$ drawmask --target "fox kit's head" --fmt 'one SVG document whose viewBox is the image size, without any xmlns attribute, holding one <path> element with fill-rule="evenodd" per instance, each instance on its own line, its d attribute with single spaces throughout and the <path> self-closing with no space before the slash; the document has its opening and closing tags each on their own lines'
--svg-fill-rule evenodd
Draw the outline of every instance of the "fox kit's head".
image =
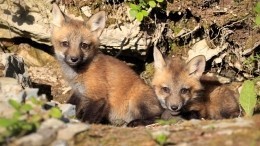
<svg viewBox="0 0 260 146">
<path fill-rule="evenodd" d="M 85 63 L 88 60 L 93 58 L 98 51 L 99 42 L 99 38 L 105 26 L 105 21 L 106 19 L 104 11 L 99 12 L 91 17 L 88 21 L 84 22 L 84 21 L 75 20 L 63 14 L 57 5 L 54 2 L 52 13 L 53 13 L 52 32 L 52 42 L 57 59 L 61 61 L 65 61 L 68 65 L 72 67 L 76 67 L 81 64 Z"/>
<path fill-rule="evenodd" d="M 155 72 L 154 77 L 152 83 L 156 93 L 157 97 L 162 105 L 165 109 L 169 109 L 173 115 L 177 115 L 183 107 L 190 101 L 194 99 L 198 96 L 198 91 L 202 90 L 202 86 L 200 82 L 200 78 L 205 68 L 205 57 L 201 55 L 193 58 L 187 63 L 180 59 L 181 58 L 173 57 L 164 59 L 162 55 L 159 50 L 155 48 L 154 51 L 154 60 Z"/>
</svg>

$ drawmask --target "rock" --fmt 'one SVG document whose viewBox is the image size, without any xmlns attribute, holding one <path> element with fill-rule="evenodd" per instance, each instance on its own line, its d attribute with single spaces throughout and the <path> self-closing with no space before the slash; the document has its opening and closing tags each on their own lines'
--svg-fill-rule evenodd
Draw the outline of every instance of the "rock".
<svg viewBox="0 0 260 146">
<path fill-rule="evenodd" d="M 49 37 L 50 39 L 50 28 L 49 24 L 50 22 L 49 18 L 50 18 L 51 3 L 47 1 L 42 1 L 36 0 L 38 1 L 25 0 L 17 2 L 16 0 L 7 0 L 9 1 L 4 1 L 0 6 L 0 15 L 2 16 L 0 19 L 0 24 L 3 26 L 8 26 L 6 27 L 1 27 L 0 30 L 0 36 L 4 36 L 5 38 L 22 37 L 29 38 L 35 41 L 47 44 L 50 44 Z"/>
<path fill-rule="evenodd" d="M 204 39 L 200 41 L 195 44 L 188 52 L 188 59 L 186 60 L 189 60 L 196 56 L 200 55 L 204 55 L 206 58 L 206 60 L 208 60 L 212 58 L 212 57 L 217 55 L 223 51 L 228 47 L 228 43 L 226 43 L 222 46 L 217 46 L 216 48 L 212 49 L 208 46 L 206 39 Z"/>
<path fill-rule="evenodd" d="M 86 15 L 84 16 L 90 17 L 92 15 L 91 12 L 91 8 L 89 6 L 85 6 L 81 8 L 81 10 L 83 13 L 84 14 Z"/>
<path fill-rule="evenodd" d="M 107 49 L 112 48 L 117 49 L 121 49 L 121 45 L 123 46 L 122 50 L 133 49 L 135 49 L 141 51 L 141 50 L 145 51 L 150 43 L 151 41 L 151 39 L 143 37 L 142 38 L 142 34 L 140 31 L 140 26 L 139 28 L 140 22 L 136 21 L 133 21 L 133 23 L 126 23 L 119 28 L 114 25 L 112 25 L 105 29 L 102 34 L 100 38 L 101 42 L 101 49 Z M 123 45 L 121 44 L 124 43 Z"/>
<path fill-rule="evenodd" d="M 50 24 L 52 21 L 52 16 L 51 12 L 52 6 L 50 1 L 38 1 L 24 0 L 18 3 L 16 0 L 9 0 L 3 2 L 0 6 L 0 15 L 2 16 L 0 19 L 0 25 L 4 27 L 0 27 L 0 36 L 4 36 L 3 38 L 25 37 L 31 39 L 36 42 L 51 45 L 50 38 L 51 27 Z M 151 43 L 151 38 L 146 37 L 140 30 L 140 22 L 136 21 L 128 22 L 132 19 L 124 13 L 120 14 L 125 16 L 122 17 L 126 17 L 126 21 L 121 25 L 120 23 L 120 28 L 114 23 L 107 27 L 103 32 L 101 36 L 101 49 L 121 49 L 121 45 L 123 50 L 130 49 L 134 49 L 139 51 L 143 51 L 140 53 L 146 53 L 147 46 Z M 90 8 L 87 6 L 81 8 L 81 11 L 88 17 L 92 14 Z M 122 10 L 128 11 L 129 10 L 127 5 L 122 5 Z M 112 19 L 117 19 L 118 16 L 111 16 Z M 33 62 L 38 65 L 42 63 L 39 62 Z"/>
<path fill-rule="evenodd" d="M 44 96 L 38 96 L 38 88 L 27 88 L 23 89 L 21 85 L 20 85 L 16 79 L 7 77 L 0 77 L 0 101 L 6 102 L 7 103 L 9 99 L 13 99 L 17 101 L 21 102 L 32 97 L 37 98 L 41 98 L 46 99 L 46 97 Z"/>
<path fill-rule="evenodd" d="M 25 91 L 25 99 L 29 99 L 33 97 L 33 98 L 37 98 L 41 96 L 38 96 L 38 93 L 39 89 L 37 88 L 26 88 L 24 89 Z"/>
<path fill-rule="evenodd" d="M 14 99 L 20 102 L 23 100 L 23 97 L 25 93 L 22 88 L 22 87 L 18 82 L 16 79 L 7 77 L 0 77 L 0 102 L 3 102 L 8 103 L 9 98 L 10 99 Z"/>
<path fill-rule="evenodd" d="M 64 140 L 58 140 L 54 141 L 51 145 L 52 146 L 69 146 L 68 142 Z"/>
<path fill-rule="evenodd" d="M 76 115 L 76 106 L 71 104 L 62 104 L 56 101 L 52 100 L 49 102 L 47 102 L 43 105 L 44 109 L 48 110 L 49 109 L 56 106 L 62 111 L 62 115 L 66 118 L 74 118 Z"/>
<path fill-rule="evenodd" d="M 11 107 L 11 106 L 4 102 L 0 101 L 0 117 L 11 118 L 13 114 L 13 113 L 15 110 L 15 109 Z M 0 132 L 1 134 L 1 130 Z"/>
<path fill-rule="evenodd" d="M 57 106 L 57 103 L 56 102 L 52 102 L 53 100 L 50 102 L 48 102 L 44 103 L 43 108 L 46 110 L 48 110 L 52 108 L 53 107 Z"/>
<path fill-rule="evenodd" d="M 40 127 L 39 130 L 46 129 L 50 129 L 50 128 L 55 130 L 65 127 L 65 123 L 64 123 L 61 121 L 57 119 L 52 118 L 50 119 L 49 119 L 43 122 Z"/>
<path fill-rule="evenodd" d="M 56 138 L 57 134 L 57 130 L 52 128 L 44 128 L 46 129 L 41 129 L 36 132 L 43 137 L 43 145 L 48 145 L 53 142 Z"/>
<path fill-rule="evenodd" d="M 11 117 L 13 112 L 14 112 L 14 108 L 9 105 L 9 100 L 11 99 L 15 100 L 19 102 L 22 102 L 32 97 L 39 98 L 42 100 L 46 100 L 46 98 L 44 95 L 38 96 L 38 88 L 27 88 L 23 89 L 21 85 L 18 83 L 17 79 L 6 77 L 0 77 L 0 117 Z"/>
<path fill-rule="evenodd" d="M 18 51 L 16 52 L 19 57 L 23 58 L 24 62 L 28 67 L 33 66 L 38 66 L 38 67 L 46 65 L 47 63 L 51 63 L 55 61 L 55 58 L 47 53 L 39 49 L 34 48 L 28 44 L 20 44 L 18 47 Z"/>
<path fill-rule="evenodd" d="M 82 123 L 76 123 L 72 124 L 70 123 L 66 125 L 68 126 L 67 127 L 58 131 L 58 134 L 57 139 L 64 140 L 70 140 L 77 134 L 81 132 L 83 132 L 89 129 L 90 126 L 86 124 Z"/>
<path fill-rule="evenodd" d="M 3 64 L 5 68 L 4 72 L 4 76 L 7 77 L 9 77 L 16 78 L 23 87 L 27 87 L 31 86 L 31 82 L 26 68 L 24 64 L 23 59 L 14 55 L 10 53 L 0 53 L 0 58 L 1 64 Z"/>
<path fill-rule="evenodd" d="M 230 122 L 231 121 L 227 122 L 223 122 L 225 121 L 219 123 L 208 125 L 201 127 L 204 129 L 212 128 L 212 127 L 220 129 L 226 129 L 232 127 L 249 127 L 249 128 L 254 126 L 254 124 L 253 120 L 246 119 L 242 118 L 236 118 L 234 121 Z"/>
<path fill-rule="evenodd" d="M 44 141 L 43 136 L 37 133 L 33 133 L 31 134 L 30 134 L 19 139 L 14 141 L 13 145 L 26 146 L 42 146 L 44 145 Z"/>
<path fill-rule="evenodd" d="M 4 70 L 5 68 L 4 63 L 3 65 L 0 61 L 0 77 L 3 77 L 4 75 Z"/>
<path fill-rule="evenodd" d="M 57 106 L 61 109 L 63 116 L 64 116 L 68 118 L 76 117 L 76 106 L 71 104 L 60 104 Z"/>
</svg>

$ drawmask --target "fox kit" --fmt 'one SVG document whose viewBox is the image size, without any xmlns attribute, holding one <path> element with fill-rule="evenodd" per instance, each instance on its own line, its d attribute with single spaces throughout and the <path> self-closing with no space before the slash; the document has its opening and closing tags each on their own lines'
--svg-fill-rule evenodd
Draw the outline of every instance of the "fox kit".
<svg viewBox="0 0 260 146">
<path fill-rule="evenodd" d="M 141 120 L 155 117 L 160 115 L 162 111 L 161 107 L 152 88 L 145 84 L 133 70 L 124 63 L 112 57 L 100 53 L 98 49 L 99 45 L 99 38 L 105 26 L 105 12 L 103 11 L 99 12 L 91 17 L 88 21 L 85 22 L 73 19 L 63 14 L 57 5 L 53 3 L 52 43 L 54 47 L 55 55 L 60 64 L 66 78 L 74 92 L 68 102 L 76 105 L 77 118 L 90 123 L 101 123 L 105 121 L 111 124 L 118 125 L 125 125 L 136 120 Z"/>
<path fill-rule="evenodd" d="M 234 92 L 225 86 L 220 84 L 215 84 L 209 80 L 203 80 L 202 75 L 204 71 L 206 62 L 205 57 L 201 55 L 193 58 L 187 63 L 177 57 L 169 57 L 165 59 L 163 57 L 159 50 L 155 48 L 154 51 L 154 60 L 155 72 L 154 77 L 152 83 L 158 98 L 163 108 L 167 109 L 167 112 L 173 115 L 179 115 L 187 119 L 195 118 L 216 119 L 230 118 L 235 117 L 239 115 L 239 105 Z"/>
</svg>

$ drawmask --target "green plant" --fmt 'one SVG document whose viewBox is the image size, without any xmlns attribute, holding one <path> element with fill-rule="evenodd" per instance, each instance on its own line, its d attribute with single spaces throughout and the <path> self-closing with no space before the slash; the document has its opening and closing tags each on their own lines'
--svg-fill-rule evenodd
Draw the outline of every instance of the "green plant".
<svg viewBox="0 0 260 146">
<path fill-rule="evenodd" d="M 155 137 L 155 141 L 160 145 L 164 145 L 166 142 L 168 138 L 168 136 L 167 135 L 162 133 L 163 134 L 160 134 Z"/>
<path fill-rule="evenodd" d="M 161 125 L 168 125 L 175 124 L 182 119 L 172 118 L 174 119 L 164 120 L 160 120 L 162 119 L 155 121 Z"/>
<path fill-rule="evenodd" d="M 255 64 L 259 64 L 258 63 L 260 60 L 260 54 L 256 54 L 254 55 L 250 55 L 243 63 L 244 66 L 246 70 L 250 72 L 254 72 L 254 70 L 256 70 Z"/>
<path fill-rule="evenodd" d="M 51 108 L 50 110 L 46 111 L 42 109 L 43 102 L 34 98 L 29 98 L 31 99 L 26 102 L 28 103 L 20 103 L 15 100 L 9 100 L 9 103 L 14 110 L 13 114 L 12 114 L 11 118 L 1 117 L 0 118 L 0 127 L 1 131 L 0 140 L 0 144 L 2 144 L 12 137 L 17 137 L 25 135 L 36 131 L 40 124 L 43 120 L 50 117 L 57 118 L 61 118 L 62 115 L 60 110 L 56 107 Z"/>
<path fill-rule="evenodd" d="M 147 17 L 152 8 L 156 7 L 158 5 L 164 1 L 165 0 L 137 0 L 136 4 L 135 1 L 131 2 L 130 5 L 130 12 L 129 10 L 130 16 L 131 16 L 135 18 L 139 21 L 141 21 L 145 18 L 143 17 Z"/>
<path fill-rule="evenodd" d="M 154 141 L 161 146 L 165 145 L 167 142 L 167 140 L 170 134 L 170 132 L 165 130 L 158 130 L 160 131 L 155 131 L 150 133 L 149 131 L 149 133 Z"/>
<path fill-rule="evenodd" d="M 257 100 L 257 95 L 255 89 L 255 82 L 250 80 L 248 80 L 243 83 L 242 88 L 239 99 L 239 103 L 240 103 L 245 112 L 246 116 L 252 116 L 254 111 L 254 108 L 256 104 Z"/>
<path fill-rule="evenodd" d="M 256 25 L 258 25 L 259 27 L 260 23 L 260 2 L 257 2 L 256 7 L 255 5 L 254 11 L 256 12 L 256 16 L 255 21 Z"/>
</svg>

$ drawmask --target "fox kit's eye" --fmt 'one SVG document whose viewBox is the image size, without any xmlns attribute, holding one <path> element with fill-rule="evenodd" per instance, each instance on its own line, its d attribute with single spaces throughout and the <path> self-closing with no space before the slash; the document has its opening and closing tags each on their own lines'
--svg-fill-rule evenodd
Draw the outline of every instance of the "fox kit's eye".
<svg viewBox="0 0 260 146">
<path fill-rule="evenodd" d="M 182 88 L 180 91 L 181 94 L 187 94 L 190 90 L 187 88 Z"/>
<path fill-rule="evenodd" d="M 81 43 L 80 46 L 82 49 L 88 49 L 90 45 L 86 43 Z"/>
<path fill-rule="evenodd" d="M 63 41 L 62 43 L 61 41 L 61 46 L 63 47 L 67 47 L 65 48 L 69 47 L 69 42 L 67 41 Z"/>
<path fill-rule="evenodd" d="M 163 91 L 165 93 L 169 94 L 170 92 L 170 88 L 166 87 L 161 87 L 161 91 Z"/>
</svg>

